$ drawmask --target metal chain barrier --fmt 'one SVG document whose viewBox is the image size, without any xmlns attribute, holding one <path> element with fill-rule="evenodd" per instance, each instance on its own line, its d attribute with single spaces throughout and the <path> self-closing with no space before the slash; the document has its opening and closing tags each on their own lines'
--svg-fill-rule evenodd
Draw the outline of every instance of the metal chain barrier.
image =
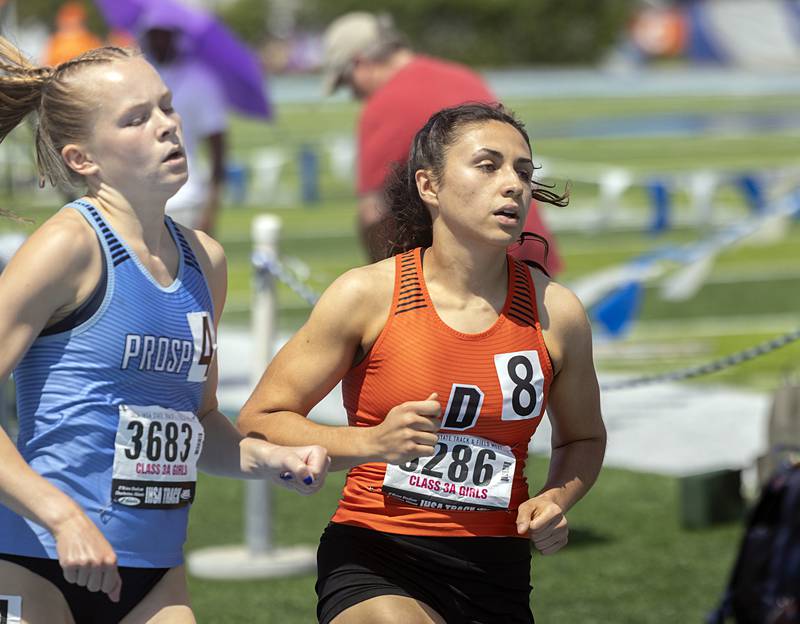
<svg viewBox="0 0 800 624">
<path fill-rule="evenodd" d="M 622 380 L 601 385 L 601 391 L 611 391 L 671 381 L 677 381 L 692 378 L 717 372 L 774 351 L 800 339 L 800 328 L 771 340 L 767 341 L 755 346 L 701 365 L 694 366 L 658 374 L 648 375 Z"/>
<path fill-rule="evenodd" d="M 318 301 L 321 296 L 303 283 L 288 269 L 283 264 L 277 256 L 272 255 L 261 252 L 254 252 L 251 259 L 254 267 L 257 271 L 265 271 L 273 276 L 286 285 L 297 294 L 306 301 L 309 305 L 314 306 Z"/>
<path fill-rule="evenodd" d="M 799 329 L 755 346 L 704 364 L 652 375 L 648 375 L 601 384 L 601 391 L 613 391 L 658 383 L 684 380 L 717 372 L 774 351 L 800 339 L 800 329 Z M 261 253 L 254 253 L 251 260 L 258 271 L 266 271 L 285 284 L 312 306 L 319 300 L 319 295 L 304 284 L 274 256 Z"/>
</svg>

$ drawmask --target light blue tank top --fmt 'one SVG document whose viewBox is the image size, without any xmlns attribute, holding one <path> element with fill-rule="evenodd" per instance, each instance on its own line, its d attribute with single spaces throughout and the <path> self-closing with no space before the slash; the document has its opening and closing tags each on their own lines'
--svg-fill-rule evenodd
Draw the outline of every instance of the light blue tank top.
<svg viewBox="0 0 800 624">
<path fill-rule="evenodd" d="M 208 368 L 215 349 L 212 300 L 204 274 L 188 242 L 168 216 L 165 222 L 181 256 L 175 281 L 167 287 L 159 285 L 92 204 L 78 200 L 65 207 L 80 211 L 97 233 L 106 264 L 106 293 L 98 309 L 87 319 L 68 331 L 38 336 L 14 372 L 19 420 L 18 450 L 33 469 L 74 499 L 113 545 L 120 566 L 145 567 L 172 567 L 182 563 L 190 503 L 195 493 L 191 472 L 202 443 L 202 429 L 194 417 L 199 409 Z M 0 552 L 25 556 L 57 558 L 54 538 L 46 529 L 0 505 Z"/>
</svg>

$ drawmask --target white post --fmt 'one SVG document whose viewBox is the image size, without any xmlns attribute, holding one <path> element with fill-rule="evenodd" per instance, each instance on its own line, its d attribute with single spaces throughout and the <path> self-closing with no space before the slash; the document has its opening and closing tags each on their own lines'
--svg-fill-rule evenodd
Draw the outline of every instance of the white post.
<svg viewBox="0 0 800 624">
<path fill-rule="evenodd" d="M 254 271 L 252 278 L 253 287 L 251 317 L 251 329 L 253 341 L 253 348 L 250 380 L 253 388 L 271 359 L 273 347 L 275 343 L 275 328 L 277 304 L 275 277 L 267 271 Z M 246 481 L 245 519 L 245 540 L 251 555 L 261 555 L 272 549 L 271 502 L 271 484 L 266 481 Z M 252 222 L 253 251 L 271 258 L 277 258 L 279 237 L 281 224 L 279 218 L 273 215 L 260 215 Z"/>
<path fill-rule="evenodd" d="M 718 174 L 709 170 L 702 170 L 696 172 L 689 177 L 689 185 L 690 205 L 693 213 L 694 221 L 697 226 L 704 227 L 713 225 L 713 204 L 715 192 L 720 181 Z"/>
<path fill-rule="evenodd" d="M 594 217 L 596 228 L 606 228 L 611 224 L 619 210 L 622 197 L 625 192 L 634 182 L 631 172 L 626 169 L 618 168 L 604 170 L 600 175 L 598 182 L 598 209 Z"/>
<path fill-rule="evenodd" d="M 316 568 L 315 548 L 308 546 L 274 547 L 272 540 L 271 484 L 267 481 L 254 480 L 246 483 L 245 518 L 245 545 L 206 548 L 192 553 L 187 558 L 189 570 L 193 575 L 205 578 L 232 579 L 265 578 L 310 572 Z M 250 380 L 254 386 L 271 358 L 275 339 L 275 326 L 277 303 L 275 279 L 269 272 L 255 269 L 253 280 L 253 307 L 251 313 L 251 324 L 254 349 Z M 260 215 L 253 220 L 252 229 L 254 250 L 270 257 L 277 257 L 280 228 L 280 220 L 274 215 Z"/>
</svg>

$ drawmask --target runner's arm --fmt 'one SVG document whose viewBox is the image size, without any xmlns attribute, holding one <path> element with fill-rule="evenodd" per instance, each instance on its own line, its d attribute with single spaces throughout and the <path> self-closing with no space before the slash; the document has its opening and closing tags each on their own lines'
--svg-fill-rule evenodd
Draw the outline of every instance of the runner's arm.
<svg viewBox="0 0 800 624">
<path fill-rule="evenodd" d="M 277 482 L 306 494 L 316 491 L 323 484 L 327 466 L 327 457 L 324 449 L 308 447 L 294 449 L 284 448 L 258 440 L 245 438 L 220 410 L 217 397 L 218 373 L 218 355 L 215 350 L 205 383 L 203 400 L 198 415 L 204 429 L 205 437 L 198 467 L 205 472 L 221 476 L 255 479 L 269 477 Z M 201 232 L 195 232 L 192 238 L 210 288 L 214 307 L 215 335 L 225 302 L 227 287 L 227 264 L 222 247 L 209 236 Z M 293 478 L 280 480 L 281 473 L 290 473 Z"/>
<path fill-rule="evenodd" d="M 53 217 L 31 236 L 15 255 L 0 275 L 0 345 L 0 383 L 4 383 L 36 338 L 52 319 L 75 307 L 94 289 L 101 270 L 102 259 L 94 232 L 79 221 L 82 217 L 65 212 Z M 94 583 L 114 601 L 118 601 L 121 584 L 116 568 L 116 555 L 108 542 L 76 502 L 33 470 L 23 458 L 4 430 L 0 429 L 0 502 L 16 513 L 32 520 L 49 530 L 55 536 L 59 560 L 67 580 L 85 585 Z"/>
<path fill-rule="evenodd" d="M 393 259 L 388 261 L 349 271 L 335 281 L 322 296 L 307 322 L 278 353 L 267 369 L 240 413 L 237 426 L 244 435 L 263 437 L 277 444 L 317 444 L 326 448 L 332 461 L 331 470 L 340 470 L 371 461 L 394 461 L 402 458 L 433 454 L 439 404 L 431 397 L 418 397 L 391 410 L 382 424 L 374 427 L 330 426 L 316 423 L 305 418 L 310 410 L 335 387 L 353 365 L 358 353 L 367 351 L 385 323 L 391 303 L 393 276 Z"/>
<path fill-rule="evenodd" d="M 552 427 L 552 450 L 548 479 L 538 495 L 552 500 L 565 512 L 575 504 L 595 482 L 602 464 L 606 442 L 606 432 L 601 416 L 599 390 L 592 352 L 591 328 L 582 305 L 575 295 L 555 282 L 551 282 L 544 299 L 548 317 L 552 319 L 552 331 L 558 342 L 560 366 L 551 386 L 548 401 L 548 412 Z"/>
<path fill-rule="evenodd" d="M 93 232 L 72 219 L 59 215 L 46 223 L 23 244 L 0 275 L 0 345 L 0 383 L 6 383 L 9 375 L 53 316 L 72 303 L 86 287 L 81 277 L 97 258 L 93 258 L 89 244 L 97 245 Z M 61 520 L 81 511 L 75 502 L 30 468 L 18 452 L 5 431 L 0 431 L 0 502 L 14 511 L 39 523 L 53 532 Z"/>
<path fill-rule="evenodd" d="M 548 412 L 552 427 L 550 466 L 546 483 L 538 494 L 521 504 L 517 512 L 517 531 L 520 535 L 527 534 L 537 550 L 544 555 L 554 554 L 568 543 L 568 522 L 565 514 L 588 490 L 596 479 L 602 464 L 606 440 L 605 428 L 601 418 L 598 385 L 592 359 L 591 334 L 588 321 L 582 306 L 576 297 L 566 289 L 535 272 L 537 276 L 537 299 L 544 293 L 543 300 L 537 302 L 548 348 L 555 371 L 548 398 Z"/>
</svg>

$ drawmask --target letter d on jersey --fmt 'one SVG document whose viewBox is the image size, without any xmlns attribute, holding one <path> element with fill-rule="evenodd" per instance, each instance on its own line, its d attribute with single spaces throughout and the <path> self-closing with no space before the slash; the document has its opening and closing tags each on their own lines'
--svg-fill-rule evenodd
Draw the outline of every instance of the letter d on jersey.
<svg viewBox="0 0 800 624">
<path fill-rule="evenodd" d="M 4 595 L 0 595 L 0 624 L 18 624 L 22 621 L 21 614 L 22 599 L 21 596 Z"/>
<path fill-rule="evenodd" d="M 484 394 L 477 386 L 471 385 L 453 384 L 441 428 L 464 430 L 473 427 L 480 413 L 484 398 Z"/>
</svg>

